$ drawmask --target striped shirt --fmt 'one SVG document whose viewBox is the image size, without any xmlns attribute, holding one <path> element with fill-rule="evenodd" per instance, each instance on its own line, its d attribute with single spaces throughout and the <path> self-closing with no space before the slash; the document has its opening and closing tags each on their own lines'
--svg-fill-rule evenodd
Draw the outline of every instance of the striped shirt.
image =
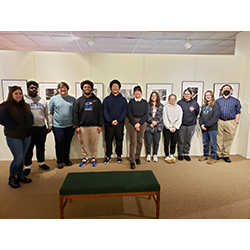
<svg viewBox="0 0 250 250">
<path fill-rule="evenodd" d="M 242 107 L 239 100 L 231 96 L 230 96 L 227 98 L 226 99 L 223 95 L 222 97 L 216 100 L 220 107 L 221 112 L 219 118 L 222 119 L 226 119 L 230 120 L 231 119 L 235 119 L 237 114 L 239 114 L 241 113 L 241 109 Z"/>
</svg>

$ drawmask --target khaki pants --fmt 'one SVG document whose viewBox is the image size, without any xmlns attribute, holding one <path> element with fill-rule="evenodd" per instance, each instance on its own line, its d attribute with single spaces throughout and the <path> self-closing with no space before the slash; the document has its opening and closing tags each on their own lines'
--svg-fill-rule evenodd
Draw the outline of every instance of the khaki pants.
<svg viewBox="0 0 250 250">
<path fill-rule="evenodd" d="M 134 163 L 135 159 L 140 159 L 140 155 L 142 147 L 142 140 L 143 140 L 146 127 L 146 121 L 142 126 L 141 124 L 140 130 L 139 132 L 135 130 L 135 128 L 129 123 L 128 127 L 128 131 L 130 136 L 129 156 L 129 161 Z M 136 122 L 140 122 L 140 118 L 134 118 Z M 137 146 L 136 144 L 137 141 Z"/>
<path fill-rule="evenodd" d="M 218 121 L 218 125 L 217 144 L 217 155 L 220 157 L 229 157 L 230 150 L 232 142 L 234 138 L 235 133 L 237 128 L 237 122 L 236 124 L 235 120 L 229 120 L 225 121 L 220 119 Z"/>
<path fill-rule="evenodd" d="M 98 128 L 97 126 L 91 127 L 80 127 L 82 132 L 79 136 L 79 133 L 78 136 L 81 146 L 83 158 L 88 158 L 89 153 L 88 150 L 88 146 L 90 142 L 91 150 L 91 157 L 93 157 L 97 158 L 98 146 L 98 145 L 100 134 L 98 134 L 97 129 Z"/>
</svg>

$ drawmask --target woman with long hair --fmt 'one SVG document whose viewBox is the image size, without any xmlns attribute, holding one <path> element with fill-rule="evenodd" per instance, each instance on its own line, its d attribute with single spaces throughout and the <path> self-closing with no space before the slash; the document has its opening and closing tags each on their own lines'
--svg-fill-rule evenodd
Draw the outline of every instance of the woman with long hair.
<svg viewBox="0 0 250 250">
<path fill-rule="evenodd" d="M 9 91 L 7 100 L 0 105 L 0 122 L 4 127 L 4 133 L 6 137 L 7 144 L 14 158 L 10 165 L 10 169 L 9 180 L 8 184 L 13 188 L 20 188 L 20 183 L 30 183 L 31 179 L 24 176 L 23 168 L 24 164 L 25 154 L 27 152 L 30 142 L 31 138 L 33 121 L 32 114 L 30 108 L 28 104 L 24 102 L 22 89 L 18 86 L 12 86 Z"/>
<path fill-rule="evenodd" d="M 196 100 L 195 101 L 192 97 L 192 93 L 191 89 L 188 88 L 184 90 L 183 94 L 183 98 L 176 103 L 181 106 L 183 113 L 182 122 L 178 135 L 178 160 L 183 160 L 183 158 L 187 161 L 191 161 L 189 154 L 190 149 L 191 145 L 191 140 L 197 121 L 197 117 L 199 113 L 199 105 Z"/>
<path fill-rule="evenodd" d="M 158 93 L 154 91 L 155 92 L 152 92 L 149 99 L 148 108 L 148 114 L 146 130 L 145 135 L 146 143 L 146 147 L 147 161 L 150 162 L 151 160 L 151 145 L 153 140 L 153 161 L 156 162 L 158 161 L 157 154 L 159 146 L 159 142 L 161 134 L 162 128 L 162 124 L 163 118 L 162 113 L 163 115 L 163 106 L 160 101 L 160 97 Z"/>
<path fill-rule="evenodd" d="M 208 160 L 209 150 L 209 144 L 211 144 L 211 157 L 207 163 L 209 164 L 213 164 L 217 162 L 217 141 L 218 125 L 218 121 L 220 113 L 220 108 L 219 104 L 215 101 L 214 95 L 212 91 L 209 90 L 205 92 L 204 97 L 203 105 L 201 109 L 199 121 L 202 130 L 203 148 L 203 155 L 199 160 L 199 161 L 203 161 Z"/>
<path fill-rule="evenodd" d="M 181 125 L 182 121 L 182 114 L 183 116 L 182 108 L 177 104 L 176 103 L 177 98 L 175 94 L 170 94 L 168 97 L 168 102 L 164 107 L 163 118 L 164 130 L 163 128 L 164 141 L 165 161 L 168 163 L 175 163 L 176 161 L 175 157 L 174 156 L 176 148 L 176 146 L 178 138 L 178 131 Z M 170 142 L 170 151 L 169 148 L 169 140 Z"/>
</svg>

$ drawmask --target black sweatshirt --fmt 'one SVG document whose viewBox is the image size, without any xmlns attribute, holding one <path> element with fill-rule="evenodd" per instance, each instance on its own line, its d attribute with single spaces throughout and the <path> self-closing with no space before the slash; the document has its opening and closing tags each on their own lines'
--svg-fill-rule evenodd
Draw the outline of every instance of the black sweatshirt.
<svg viewBox="0 0 250 250">
<path fill-rule="evenodd" d="M 148 104 L 146 100 L 142 99 L 140 100 L 142 101 L 135 101 L 135 99 L 131 99 L 128 105 L 127 115 L 130 123 L 134 126 L 136 123 L 134 119 L 135 118 L 141 118 L 140 122 L 139 120 L 140 125 L 143 125 L 145 121 L 146 122 L 148 114 Z"/>
<path fill-rule="evenodd" d="M 94 126 L 102 127 L 103 122 L 103 118 L 102 105 L 100 99 L 98 98 L 93 94 L 88 98 L 83 94 L 82 96 L 75 101 L 74 108 L 74 124 L 77 128 L 81 126 L 85 127 Z"/>
<path fill-rule="evenodd" d="M 213 106 L 209 107 L 208 105 L 205 106 L 203 105 L 201 110 L 199 122 L 200 126 L 204 124 L 207 130 L 209 131 L 218 130 L 218 121 L 220 114 L 220 107 L 218 103 L 216 102 Z"/>
<path fill-rule="evenodd" d="M 29 111 L 25 109 L 22 105 L 24 101 L 22 99 L 21 101 L 17 103 L 18 102 L 13 101 L 14 104 L 18 111 L 14 113 L 10 108 L 6 102 L 1 104 L 0 107 L 0 122 L 4 127 L 4 133 L 6 137 L 13 138 L 23 139 L 32 135 L 33 127 L 33 116 L 30 110 L 30 107 L 28 106 Z"/>
</svg>

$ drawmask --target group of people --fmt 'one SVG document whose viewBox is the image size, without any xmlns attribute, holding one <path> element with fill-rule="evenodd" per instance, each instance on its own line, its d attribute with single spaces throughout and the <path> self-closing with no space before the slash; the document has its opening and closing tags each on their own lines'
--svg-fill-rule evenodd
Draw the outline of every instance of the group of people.
<svg viewBox="0 0 250 250">
<path fill-rule="evenodd" d="M 83 93 L 78 99 L 68 94 L 69 85 L 63 81 L 58 84 L 58 95 L 53 96 L 48 103 L 38 95 L 38 83 L 34 81 L 27 82 L 28 94 L 23 96 L 22 88 L 15 86 L 10 88 L 7 100 L 0 105 L 0 122 L 4 127 L 7 144 L 14 158 L 10 165 L 9 185 L 13 188 L 19 188 L 21 183 L 30 183 L 32 179 L 25 177 L 30 174 L 34 147 L 36 145 L 36 155 L 39 167 L 44 170 L 50 170 L 49 166 L 45 164 L 45 143 L 47 134 L 53 131 L 55 142 L 55 149 L 58 169 L 62 169 L 64 165 L 71 166 L 70 155 L 71 140 L 76 130 L 80 143 L 83 158 L 79 166 L 83 166 L 89 163 L 89 146 L 90 144 L 91 163 L 93 167 L 97 165 L 98 144 L 104 123 L 106 148 L 104 163 L 108 164 L 111 160 L 113 139 L 116 143 L 115 150 L 117 157 L 117 163 L 122 163 L 122 158 L 125 118 L 128 117 L 128 123 L 127 130 L 130 138 L 129 153 L 130 168 L 135 170 L 135 165 L 141 164 L 140 158 L 144 135 L 146 143 L 146 160 L 150 163 L 152 156 L 154 163 L 158 160 L 157 155 L 161 134 L 163 128 L 165 160 L 168 163 L 176 163 L 175 155 L 176 145 L 178 149 L 178 160 L 192 161 L 189 155 L 191 144 L 191 139 L 195 131 L 198 116 L 200 113 L 199 122 L 202 131 L 203 147 L 203 155 L 198 161 L 208 160 L 208 164 L 213 164 L 218 160 L 223 158 L 227 162 L 231 162 L 229 155 L 230 148 L 240 116 L 241 105 L 239 100 L 231 96 L 232 88 L 227 84 L 222 87 L 223 96 L 216 101 L 213 92 L 209 90 L 205 92 L 203 105 L 200 110 L 198 103 L 192 98 L 192 91 L 188 89 L 184 90 L 182 99 L 177 102 L 177 96 L 173 94 L 168 95 L 168 102 L 163 106 L 159 95 L 156 91 L 152 92 L 148 102 L 141 97 L 142 91 L 140 85 L 133 88 L 134 98 L 128 102 L 119 91 L 122 83 L 115 79 L 110 82 L 111 93 L 101 102 L 99 98 L 93 94 L 94 83 L 89 80 L 82 81 L 80 85 Z M 211 145 L 211 159 L 207 159 Z M 153 155 L 150 154 L 153 143 Z"/>
</svg>

